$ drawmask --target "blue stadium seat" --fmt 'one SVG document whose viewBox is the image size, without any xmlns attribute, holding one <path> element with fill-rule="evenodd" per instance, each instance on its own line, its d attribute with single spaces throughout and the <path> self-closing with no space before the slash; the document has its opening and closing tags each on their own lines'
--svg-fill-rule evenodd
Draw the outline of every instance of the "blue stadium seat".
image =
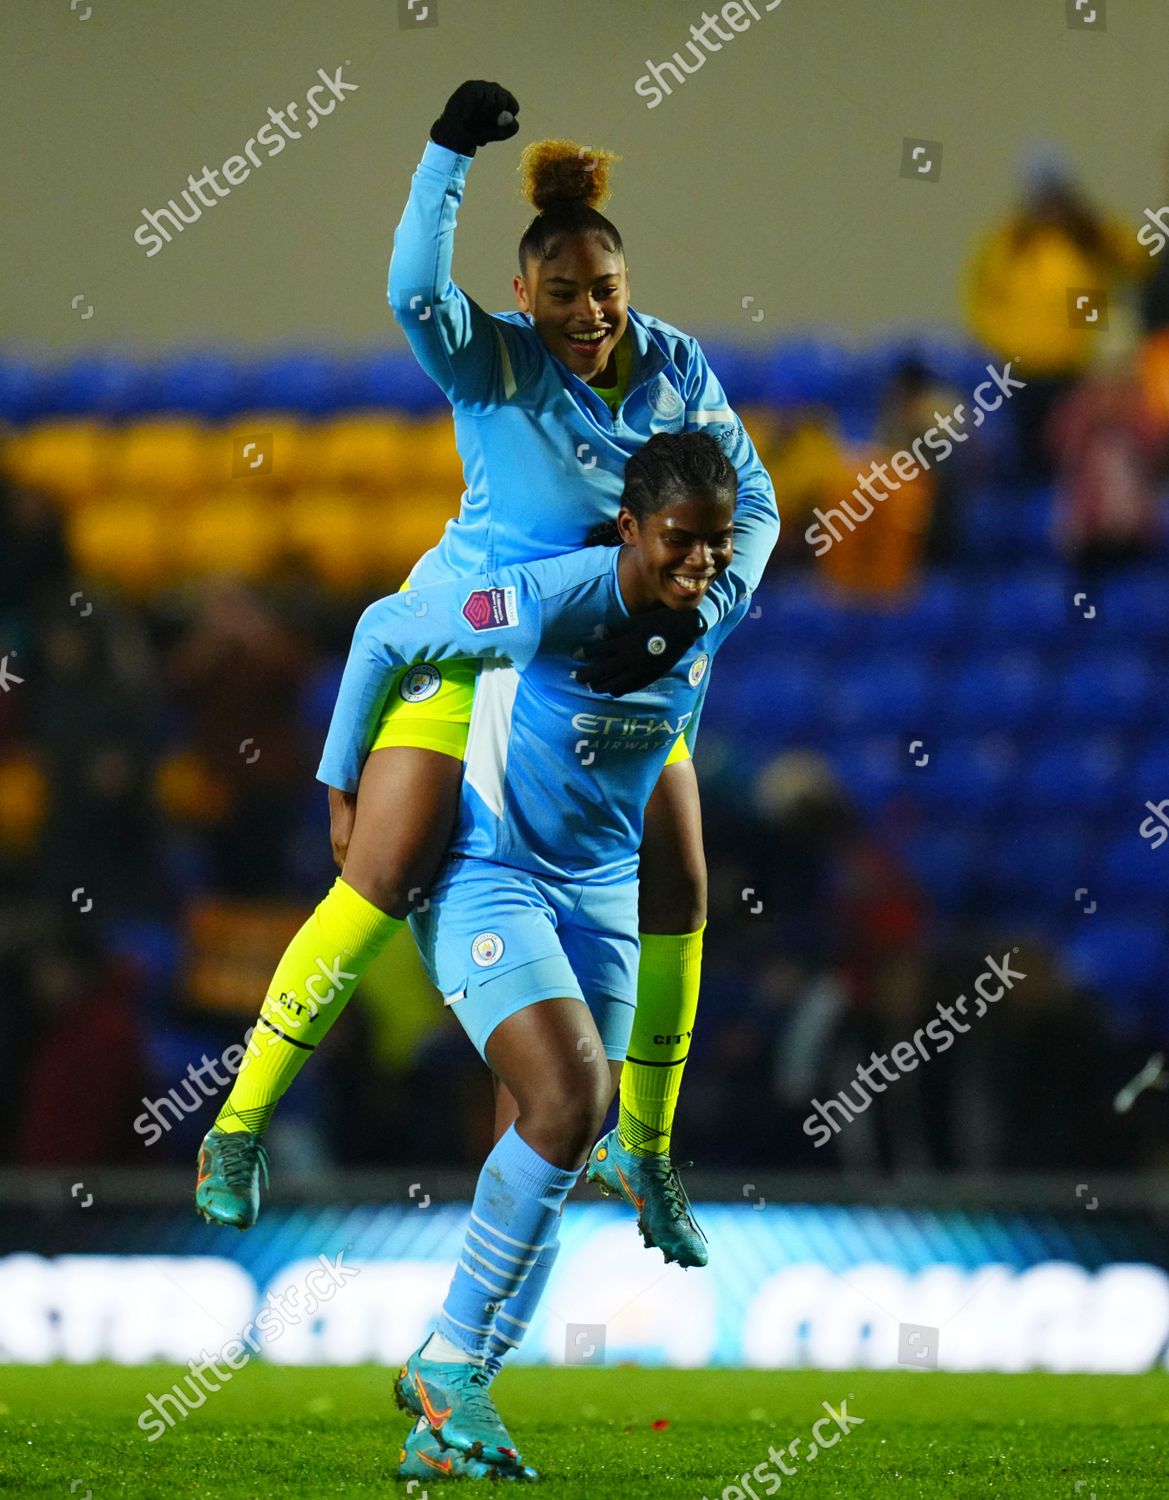
<svg viewBox="0 0 1169 1500">
<path fill-rule="evenodd" d="M 1129 778 L 1131 789 L 1138 802 L 1147 799 L 1158 802 L 1169 795 L 1169 738 L 1158 738 L 1151 741 L 1137 759 Z"/>
<path fill-rule="evenodd" d="M 961 659 L 939 694 L 936 716 L 939 726 L 962 732 L 1017 732 L 1034 721 L 1044 706 L 1044 675 L 1040 657 L 1035 653 L 1020 648 L 984 655 L 977 655 Z"/>
<path fill-rule="evenodd" d="M 1053 553 L 1051 506 L 1044 500 L 1029 500 L 1013 495 L 1006 499 L 971 499 L 960 510 L 960 521 L 963 555 L 979 562 L 1000 563 L 1004 557 L 1042 557 Z"/>
<path fill-rule="evenodd" d="M 1153 718 L 1155 681 L 1144 656 L 1139 650 L 1095 650 L 1072 655 L 1060 675 L 1058 697 L 1053 707 L 1065 723 L 1077 728 L 1096 726 L 1128 729 Z"/>
<path fill-rule="evenodd" d="M 417 416 L 449 409 L 446 397 L 421 367 L 411 352 L 383 351 L 363 360 L 352 373 L 354 406 L 379 408 Z"/>
<path fill-rule="evenodd" d="M 126 420 L 151 410 L 151 369 L 135 359 L 111 352 L 80 355 L 68 363 L 48 372 L 46 398 L 51 404 L 53 413 L 62 416 L 86 416 L 117 420 Z"/>
<path fill-rule="evenodd" d="M 952 640 L 964 638 L 968 630 L 974 600 L 973 591 L 959 574 L 938 569 L 924 579 L 905 612 L 905 619 L 923 644 L 943 645 Z"/>
<path fill-rule="evenodd" d="M 1007 482 L 990 479 L 981 481 L 971 487 L 971 496 L 980 502 L 1018 508 L 1033 507 L 1049 511 L 1053 510 L 1055 504 L 1056 486 L 1049 481 L 1027 482 L 1015 480 Z"/>
<path fill-rule="evenodd" d="M 997 521 L 1000 509 L 996 503 L 983 501 L 970 496 L 962 506 L 958 514 L 958 525 L 961 555 L 966 562 L 983 565 L 990 564 L 1003 555 L 1001 528 Z"/>
<path fill-rule="evenodd" d="M 308 735 L 315 741 L 323 741 L 329 725 L 339 690 L 345 662 L 343 654 L 327 658 L 313 670 L 302 685 L 298 703 L 298 719 Z"/>
<path fill-rule="evenodd" d="M 1075 891 L 1085 887 L 1099 894 L 1100 875 L 1092 860 L 1092 844 L 1083 826 L 1072 817 L 1049 820 L 1023 818 L 1007 827 L 1003 835 L 988 842 L 984 873 L 987 884 L 1003 901 L 1005 911 L 1021 902 L 1031 906 L 1052 907 L 1056 913 L 1076 914 Z"/>
<path fill-rule="evenodd" d="M 835 402 L 848 391 L 852 369 L 852 358 L 845 349 L 822 339 L 791 339 L 772 351 L 764 366 L 761 399 L 786 407 Z"/>
<path fill-rule="evenodd" d="M 1131 828 L 1115 838 L 1106 850 L 1102 868 L 1106 892 L 1117 897 L 1126 909 L 1134 903 L 1149 904 L 1156 902 L 1162 906 L 1169 893 L 1169 847 L 1163 839 L 1156 843 L 1140 834 L 1140 826 L 1150 811 L 1142 805 L 1133 813 Z M 1169 839 L 1169 828 L 1165 828 L 1166 835 Z"/>
<path fill-rule="evenodd" d="M 915 801 L 934 815 L 944 816 L 957 810 L 968 816 L 991 816 L 1004 804 L 1011 782 L 1019 775 L 1015 752 L 1004 736 L 994 736 L 975 741 L 941 735 L 935 743 L 926 742 L 930 759 L 926 766 L 907 768 L 906 784 Z"/>
<path fill-rule="evenodd" d="M 974 346 L 956 342 L 948 330 L 902 330 L 883 341 L 872 343 L 854 355 L 854 369 L 870 382 L 876 391 L 883 390 L 899 367 L 908 360 L 914 360 L 924 365 L 937 381 L 960 392 L 969 390 L 985 377 L 986 356 Z"/>
<path fill-rule="evenodd" d="M 1078 736 L 1039 744 L 1022 754 L 1020 776 L 1011 784 L 1012 799 L 1020 811 L 1065 813 L 1108 812 L 1124 795 L 1122 746 L 1114 737 L 1098 735 L 1083 737 Z"/>
<path fill-rule="evenodd" d="M 153 409 L 159 412 L 184 412 L 213 422 L 220 421 L 246 408 L 245 369 L 236 361 L 210 351 L 196 351 L 184 353 L 161 363 L 153 370 L 150 386 Z"/>
<path fill-rule="evenodd" d="M 171 923 L 156 920 L 121 917 L 108 920 L 103 926 L 103 938 L 111 957 L 132 963 L 139 993 L 148 1010 L 164 1007 L 170 1003 L 182 967 L 181 938 Z"/>
<path fill-rule="evenodd" d="M 1169 638 L 1169 567 L 1148 567 L 1122 573 L 1101 582 L 1096 588 L 1087 583 L 1083 587 L 1088 596 L 1084 608 L 1095 608 L 1100 634 L 1128 641 L 1146 641 L 1164 648 Z"/>
<path fill-rule="evenodd" d="M 969 392 L 986 377 L 987 353 L 974 344 L 956 341 L 952 332 L 945 328 L 935 331 L 928 330 L 911 336 L 907 352 L 915 355 L 941 382 L 950 386 L 960 393 Z"/>
<path fill-rule="evenodd" d="M 898 852 L 936 910 L 947 915 L 959 913 L 972 898 L 976 889 L 981 859 L 981 839 L 964 831 L 946 830 L 931 827 L 906 836 L 898 841 Z"/>
<path fill-rule="evenodd" d="M 350 405 L 353 384 L 350 370 L 335 358 L 307 350 L 277 355 L 246 367 L 242 374 L 242 391 L 250 410 L 287 410 L 309 418 L 324 417 Z"/>
<path fill-rule="evenodd" d="M 957 576 L 939 573 L 925 578 L 915 592 L 893 603 L 849 609 L 848 617 L 852 624 L 845 638 L 848 645 L 894 651 L 924 649 L 935 650 L 962 639 L 969 627 L 971 593 Z"/>
<path fill-rule="evenodd" d="M 798 656 L 806 650 L 831 645 L 846 647 L 855 639 L 855 616 L 852 610 L 834 601 L 832 594 L 814 577 L 795 576 L 765 582 L 753 596 L 751 612 L 729 639 L 727 649 L 740 642 L 750 640 L 758 651 L 766 649 Z"/>
<path fill-rule="evenodd" d="M 768 348 L 720 339 L 703 339 L 703 350 L 710 367 L 715 373 L 727 396 L 729 402 L 735 408 L 763 401 L 765 397 L 766 373 L 771 354 Z"/>
<path fill-rule="evenodd" d="M 57 413 L 52 401 L 52 382 L 48 371 L 41 365 L 9 355 L 0 358 L 0 420 L 15 424 L 32 422 Z"/>
<path fill-rule="evenodd" d="M 1154 918 L 1143 921 L 1114 919 L 1098 914 L 1085 919 L 1080 932 L 1072 936 L 1064 951 L 1064 961 L 1071 976 L 1078 982 L 1102 991 L 1120 1015 L 1132 1016 L 1163 991 L 1166 967 L 1169 962 L 1163 923 Z"/>
<path fill-rule="evenodd" d="M 842 661 L 834 671 L 827 699 L 827 719 L 835 730 L 855 730 L 896 735 L 923 730 L 930 717 L 929 697 L 930 673 L 921 657 L 866 652 L 854 654 Z"/>
<path fill-rule="evenodd" d="M 1051 641 L 1067 633 L 1070 622 L 1069 614 L 1072 586 L 1062 571 L 1054 568 L 1026 568 L 991 578 L 983 594 L 982 605 L 976 623 L 976 630 L 985 640 L 1032 645 L 1041 641 Z"/>
<path fill-rule="evenodd" d="M 731 723 L 745 731 L 764 731 L 785 743 L 811 735 L 821 727 L 823 713 L 823 701 L 829 679 L 820 661 L 806 653 L 725 661 L 720 652 L 706 718 Z"/>
<path fill-rule="evenodd" d="M 874 737 L 865 739 L 840 739 L 829 742 L 825 748 L 826 757 L 837 775 L 850 801 L 867 814 L 878 813 L 890 799 L 905 790 L 905 771 L 899 760 L 899 742 L 891 737 Z"/>
</svg>

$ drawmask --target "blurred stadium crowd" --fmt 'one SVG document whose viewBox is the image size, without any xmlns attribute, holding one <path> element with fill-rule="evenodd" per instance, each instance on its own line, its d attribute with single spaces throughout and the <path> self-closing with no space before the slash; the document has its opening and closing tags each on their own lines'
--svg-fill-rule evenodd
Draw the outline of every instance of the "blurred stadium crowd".
<svg viewBox="0 0 1169 1500">
<path fill-rule="evenodd" d="M 706 1166 L 1052 1169 L 1149 1165 L 1165 1132 L 1160 1107 L 1119 1118 L 1110 1099 L 1166 1034 L 1169 861 L 1140 829 L 1149 805 L 1169 797 L 1169 570 L 1165 518 L 1169 417 L 1169 269 L 1087 201 L 1053 160 L 1033 164 L 1020 203 L 972 256 L 964 295 L 967 339 L 897 337 L 857 350 L 797 337 L 771 349 L 704 343 L 775 481 L 785 531 L 754 611 L 722 655 L 698 743 L 712 889 L 706 977 L 678 1123 L 678 1145 Z M 0 1164 L 189 1163 L 217 1105 L 177 1110 L 151 1149 L 131 1123 L 203 1057 L 219 1057 L 252 1021 L 279 951 L 332 879 L 324 788 L 312 778 L 353 623 L 369 599 L 393 590 L 457 508 L 462 479 L 446 406 L 406 353 L 337 360 L 315 352 L 256 361 L 203 353 L 147 363 L 110 352 L 54 367 L 0 359 L 0 657 Z M 270 1135 L 302 1165 L 476 1161 L 490 1133 L 490 1086 L 481 1066 L 400 943 L 390 950 L 283 1105 Z M 949 1051 L 889 1089 L 822 1151 L 800 1129 L 810 1106 L 971 986 L 989 954 L 1016 945 L 1025 983 Z M 992 356 L 1027 384 L 943 463 L 907 482 L 818 559 L 804 536 L 814 512 L 840 506 L 872 459 L 904 447 L 977 386 Z"/>
</svg>

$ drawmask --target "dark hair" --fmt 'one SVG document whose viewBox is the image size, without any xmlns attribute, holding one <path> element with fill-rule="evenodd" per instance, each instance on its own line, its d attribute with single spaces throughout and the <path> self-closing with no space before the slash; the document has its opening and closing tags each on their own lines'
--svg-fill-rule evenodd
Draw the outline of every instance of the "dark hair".
<svg viewBox="0 0 1169 1500">
<path fill-rule="evenodd" d="M 1014 250 L 1022 249 L 1038 234 L 1053 217 L 1079 251 L 1089 257 L 1111 259 L 1108 237 L 1100 216 L 1092 204 L 1072 184 L 1056 183 L 1035 194 L 1016 216 L 1012 228 L 1011 245 Z"/>
<path fill-rule="evenodd" d="M 696 493 L 711 497 L 725 494 L 733 501 L 737 496 L 738 474 L 720 443 L 707 432 L 692 431 L 675 434 L 656 433 L 626 461 L 621 505 L 630 510 L 640 525 L 668 506 L 687 495 Z M 600 523 L 588 535 L 585 545 L 618 545 L 621 540 L 615 519 Z"/>
<path fill-rule="evenodd" d="M 522 274 L 530 260 L 546 261 L 556 256 L 563 238 L 593 233 L 610 253 L 624 257 L 622 238 L 613 223 L 597 210 L 608 198 L 609 167 L 620 158 L 607 151 L 580 146 L 570 140 L 547 140 L 530 144 L 523 152 L 519 167 L 523 194 L 537 211 L 525 230 L 519 244 L 519 263 Z"/>
</svg>

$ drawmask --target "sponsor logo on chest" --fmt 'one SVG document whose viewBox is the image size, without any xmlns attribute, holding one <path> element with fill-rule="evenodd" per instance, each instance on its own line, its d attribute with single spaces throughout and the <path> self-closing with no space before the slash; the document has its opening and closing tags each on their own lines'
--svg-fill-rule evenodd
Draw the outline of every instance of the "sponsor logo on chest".
<svg viewBox="0 0 1169 1500">
<path fill-rule="evenodd" d="M 594 750 L 658 750 L 666 742 L 672 742 L 685 728 L 692 716 L 689 711 L 674 717 L 625 717 L 583 712 L 575 714 L 572 719 L 572 727 L 579 733 L 590 737 L 590 748 Z"/>
</svg>

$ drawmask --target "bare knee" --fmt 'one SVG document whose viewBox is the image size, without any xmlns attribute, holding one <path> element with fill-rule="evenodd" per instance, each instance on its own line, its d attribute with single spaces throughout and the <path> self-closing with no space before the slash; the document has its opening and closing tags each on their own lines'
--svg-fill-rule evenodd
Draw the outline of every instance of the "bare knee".
<svg viewBox="0 0 1169 1500">
<path fill-rule="evenodd" d="M 529 1098 L 521 1102 L 518 1124 L 525 1139 L 547 1160 L 568 1170 L 582 1164 L 603 1123 L 613 1092 L 608 1064 L 603 1056 L 581 1065 L 580 1076 L 552 1076 Z"/>
<path fill-rule="evenodd" d="M 363 838 L 352 841 L 341 872 L 345 882 L 382 912 L 402 920 L 424 900 L 434 878 L 441 855 L 436 858 L 419 858 L 417 852 L 404 849 L 394 843 L 389 834 L 381 846 L 376 838 L 370 838 L 368 826 L 362 830 Z"/>
<path fill-rule="evenodd" d="M 696 932 L 705 923 L 707 914 L 707 873 L 705 863 L 681 862 L 671 867 L 659 864 L 644 871 L 640 883 L 639 906 L 639 922 L 641 930 L 648 933 L 679 934 Z"/>
<path fill-rule="evenodd" d="M 382 864 L 374 864 L 366 858 L 355 869 L 353 861 L 347 859 L 341 874 L 347 884 L 382 912 L 402 921 L 424 901 L 435 872 L 431 870 L 406 869 L 397 861 L 389 860 Z"/>
</svg>

